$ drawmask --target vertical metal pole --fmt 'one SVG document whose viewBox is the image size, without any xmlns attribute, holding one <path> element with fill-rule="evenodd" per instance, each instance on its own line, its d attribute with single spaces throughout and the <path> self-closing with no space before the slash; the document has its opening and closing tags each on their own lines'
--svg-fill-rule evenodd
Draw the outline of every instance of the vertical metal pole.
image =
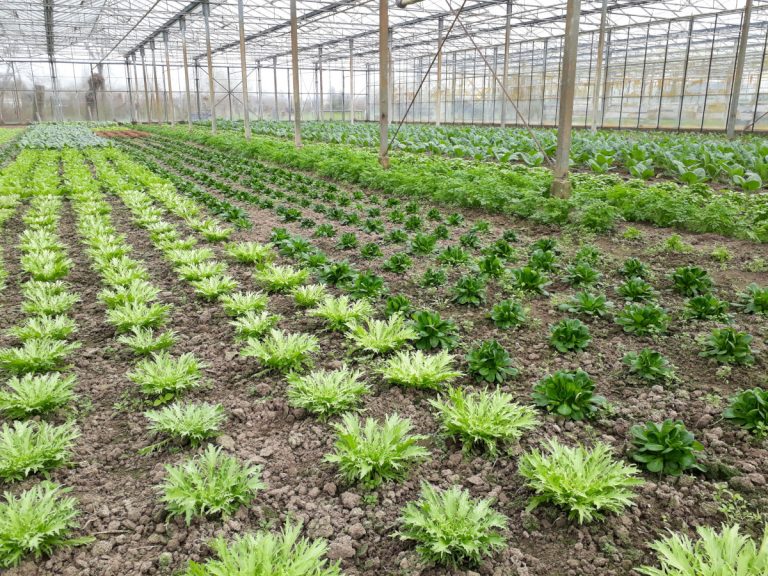
<svg viewBox="0 0 768 576">
<path fill-rule="evenodd" d="M 394 35 L 391 27 L 387 26 L 388 32 L 387 55 L 388 53 L 388 71 L 389 75 L 388 80 L 388 88 L 389 92 L 388 97 L 389 106 L 388 115 L 388 121 L 390 125 L 394 117 L 394 90 L 395 86 L 394 75 L 394 65 L 392 53 L 393 53 L 393 39 Z M 389 20 L 387 12 L 387 22 Z"/>
<path fill-rule="evenodd" d="M 146 66 L 145 53 L 145 47 L 141 45 L 140 52 L 142 67 L 143 83 L 145 102 L 147 121 L 147 123 L 151 123 L 151 108 L 152 108 L 150 99 Z"/>
<path fill-rule="evenodd" d="M 263 93 L 262 84 L 261 65 L 260 60 L 257 64 L 257 83 L 258 105 L 258 117 L 261 122 L 263 119 Z"/>
<path fill-rule="evenodd" d="M 379 100 L 380 134 L 379 159 L 380 165 L 385 169 L 389 169 L 388 143 L 389 105 L 390 107 L 389 90 L 389 66 L 390 62 L 389 53 L 389 29 L 388 0 L 379 0 L 379 70 L 380 74 L 379 83 Z"/>
<path fill-rule="evenodd" d="M 755 100 L 752 118 L 751 127 L 752 132 L 754 132 L 757 119 L 757 111 L 760 98 L 760 90 L 766 62 L 766 54 L 768 51 L 768 27 L 766 27 L 766 31 L 765 40 L 763 44 L 763 48 L 759 73 L 757 79 L 757 87 L 755 95 Z"/>
<path fill-rule="evenodd" d="M 605 39 L 607 15 L 607 0 L 603 0 L 602 5 L 598 40 L 597 53 L 595 87 L 592 99 L 592 116 L 591 129 L 594 133 L 597 129 L 597 125 L 598 115 L 602 113 L 599 111 L 602 73 L 603 69 L 603 57 L 605 45 Z"/>
<path fill-rule="evenodd" d="M 286 68 L 287 98 L 288 105 L 287 107 L 288 117 L 288 121 L 291 122 L 292 120 L 292 113 L 293 109 L 292 98 L 292 87 L 291 89 L 292 81 L 292 72 L 291 68 Z"/>
<path fill-rule="evenodd" d="M 279 121 L 279 106 L 277 84 L 277 58 L 275 55 L 273 58 L 273 70 L 274 92 L 274 104 L 273 117 L 275 121 Z"/>
<path fill-rule="evenodd" d="M 636 125 L 636 128 L 640 129 L 640 122 L 641 118 L 644 93 L 644 88 L 646 77 L 648 46 L 650 35 L 650 23 L 647 24 L 646 31 L 645 42 L 642 71 L 641 75 L 640 92 L 638 107 L 638 113 Z M 711 57 L 710 59 L 710 68 L 711 66 Z"/>
<path fill-rule="evenodd" d="M 366 72 L 365 79 L 366 77 L 365 100 L 365 122 L 370 122 L 370 64 L 366 64 Z"/>
<path fill-rule="evenodd" d="M 496 123 L 496 113 L 498 96 L 497 87 L 497 83 L 494 77 L 491 81 L 492 99 L 492 112 L 491 123 L 494 124 Z M 498 48 L 496 45 L 493 50 L 493 61 L 494 61 L 492 74 L 495 75 L 498 68 Z"/>
<path fill-rule="evenodd" d="M 298 46 L 297 15 L 296 0 L 291 0 L 290 4 L 291 26 L 292 70 L 293 90 L 295 145 L 298 149 L 302 147 L 301 130 L 301 101 L 300 88 L 299 67 Z"/>
<path fill-rule="evenodd" d="M 625 56 L 623 65 L 621 90 L 620 101 L 619 126 L 618 126 L 620 130 L 622 126 L 623 112 L 624 97 L 626 80 L 626 69 L 627 65 L 629 48 L 630 44 L 630 28 L 627 28 L 627 39 L 625 47 Z"/>
<path fill-rule="evenodd" d="M 512 0 L 507 0 L 505 25 L 504 48 L 502 80 L 505 90 L 507 89 L 509 78 L 509 55 L 511 30 Z M 507 106 L 507 98 L 503 97 L 501 105 L 501 115 L 500 124 L 502 128 L 506 126 Z"/>
<path fill-rule="evenodd" d="M 690 50 L 693 32 L 694 20 L 692 16 L 689 21 L 688 39 L 685 56 L 682 80 L 679 103 L 678 104 L 678 115 L 677 130 L 680 131 L 683 107 L 689 62 Z"/>
<path fill-rule="evenodd" d="M 612 35 L 612 31 L 610 28 L 607 33 L 605 56 L 605 65 L 603 73 L 602 88 L 602 103 L 600 107 L 600 114 L 601 118 L 600 123 L 601 127 L 605 125 L 606 103 L 608 96 L 608 85 L 609 77 L 608 73 L 610 68 L 611 53 Z"/>
<path fill-rule="evenodd" d="M 196 99 L 196 103 L 197 119 L 200 120 L 201 118 L 201 97 L 200 93 L 199 72 L 199 60 L 195 58 L 194 71 L 194 76 Z"/>
<path fill-rule="evenodd" d="M 560 79 L 560 102 L 558 122 L 556 161 L 552 186 L 552 195 L 559 197 L 568 197 L 570 193 L 570 183 L 568 179 L 569 161 L 575 85 L 576 61 L 578 49 L 578 37 L 580 10 L 580 0 L 567 0 L 565 36 L 563 50 L 563 58 L 562 71 Z"/>
<path fill-rule="evenodd" d="M 744 69 L 744 65 L 749 34 L 753 0 L 747 0 L 742 17 L 742 23 L 734 69 L 731 96 L 729 104 L 726 131 L 728 138 L 733 138 L 735 135 L 735 128 L 738 116 L 738 108 Z"/>
<path fill-rule="evenodd" d="M 136 54 L 134 51 L 131 56 L 131 62 L 132 64 L 135 95 L 135 113 L 136 121 L 140 123 L 140 104 L 138 74 L 137 66 L 136 61 Z"/>
<path fill-rule="evenodd" d="M 547 73 L 547 64 L 549 48 L 549 38 L 544 38 L 543 63 L 542 81 L 541 100 L 541 121 L 540 123 L 543 127 L 545 123 L 545 107 L 546 95 Z"/>
<path fill-rule="evenodd" d="M 657 120 L 656 129 L 660 129 L 660 123 L 664 92 L 665 79 L 667 66 L 669 46 L 669 40 L 671 28 L 671 20 L 668 23 L 668 28 L 666 36 L 666 42 L 662 69 L 659 98 L 659 105 L 657 113 Z"/>
<path fill-rule="evenodd" d="M 170 122 L 171 126 L 175 125 L 175 115 L 173 91 L 172 85 L 169 49 L 169 30 L 163 30 L 163 37 L 165 53 L 167 80 L 167 104 L 170 114 Z"/>
<path fill-rule="evenodd" d="M 17 80 L 15 72 L 15 66 L 14 62 L 10 62 L 10 68 L 12 76 L 14 88 L 14 95 L 13 99 L 15 115 L 17 120 L 17 123 L 21 123 L 21 107 L 19 95 L 18 86 Z"/>
<path fill-rule="evenodd" d="M 53 96 L 54 118 L 59 121 L 63 121 L 63 114 L 59 92 L 58 87 L 58 83 L 56 73 L 56 65 L 53 57 L 49 57 L 49 65 L 51 73 L 52 86 L 53 90 Z"/>
<path fill-rule="evenodd" d="M 126 73 L 128 88 L 130 120 L 132 124 L 135 124 L 136 122 L 134 110 L 133 85 L 131 75 L 129 59 L 126 55 L 125 61 Z"/>
<path fill-rule="evenodd" d="M 202 11 L 204 19 L 204 23 L 207 63 L 209 91 L 211 122 L 211 133 L 215 135 L 217 131 L 216 114 L 215 89 L 214 82 L 211 44 L 210 33 L 210 5 L 208 0 L 203 0 L 202 7 Z"/>
<path fill-rule="evenodd" d="M 451 122 L 456 123 L 456 90 L 457 68 L 457 54 L 455 51 L 453 54 L 453 71 L 451 81 Z"/>
<path fill-rule="evenodd" d="M 354 41 L 351 37 L 349 40 L 349 58 L 350 80 L 350 123 L 354 125 L 354 97 L 355 93 L 354 72 Z"/>
<path fill-rule="evenodd" d="M 226 92 L 227 92 L 228 103 L 229 117 L 229 121 L 232 122 L 233 120 L 232 92 L 231 83 L 231 74 L 230 67 L 228 66 L 226 67 L 227 73 L 227 88 Z"/>
<path fill-rule="evenodd" d="M 435 98 L 436 102 L 435 109 L 435 125 L 440 127 L 441 121 L 441 103 L 442 81 L 442 63 L 443 65 L 442 43 L 444 21 L 442 16 L 438 20 L 437 56 L 436 63 L 437 85 L 435 93 Z"/>
<path fill-rule="evenodd" d="M 154 96 L 155 110 L 158 123 L 160 123 L 160 90 L 156 64 L 155 43 L 154 38 L 150 40 L 151 60 L 152 71 L 154 87 Z"/>
<path fill-rule="evenodd" d="M 318 49 L 318 64 L 319 86 L 319 120 L 323 122 L 324 112 L 323 82 L 323 67 L 322 62 L 323 54 L 322 45 Z"/>
<path fill-rule="evenodd" d="M 319 121 L 319 88 L 318 67 L 317 63 L 314 68 L 314 89 L 315 91 L 314 98 L 315 120 Z"/>
<path fill-rule="evenodd" d="M 717 33 L 718 16 L 716 13 L 713 29 L 712 43 L 711 44 L 709 58 L 705 88 L 703 108 L 700 126 L 700 130 L 703 131 L 705 122 L 708 99 L 713 57 Z"/>
<path fill-rule="evenodd" d="M 187 43 L 186 32 L 186 19 L 182 16 L 179 21 L 182 44 L 182 51 L 183 69 L 185 84 L 185 92 L 187 116 L 187 122 L 189 130 L 192 130 L 192 120 L 190 84 L 188 65 Z"/>
<path fill-rule="evenodd" d="M 241 80 L 243 107 L 244 135 L 248 141 L 251 137 L 251 130 L 249 110 L 249 101 L 247 77 L 245 41 L 244 10 L 243 0 L 238 0 L 239 39 L 241 71 Z"/>
<path fill-rule="evenodd" d="M 343 123 L 346 119 L 346 112 L 345 91 L 346 91 L 344 71 L 342 67 L 341 74 L 342 72 L 342 80 L 341 103 L 341 117 Z"/>
</svg>

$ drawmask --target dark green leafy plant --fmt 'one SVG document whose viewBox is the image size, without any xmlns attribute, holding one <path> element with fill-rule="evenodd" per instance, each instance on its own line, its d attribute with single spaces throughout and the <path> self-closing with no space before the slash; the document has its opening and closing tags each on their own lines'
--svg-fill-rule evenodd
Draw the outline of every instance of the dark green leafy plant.
<svg viewBox="0 0 768 576">
<path fill-rule="evenodd" d="M 509 244 L 507 240 L 501 238 L 488 246 L 483 252 L 487 255 L 494 255 L 507 262 L 511 262 L 516 260 L 518 256 L 517 250 Z"/>
<path fill-rule="evenodd" d="M 349 295 L 356 299 L 365 298 L 374 300 L 383 294 L 386 290 L 383 278 L 370 271 L 365 271 L 358 274 L 348 289 Z"/>
<path fill-rule="evenodd" d="M 739 364 L 744 365 L 751 364 L 754 360 L 750 344 L 752 340 L 752 336 L 744 332 L 738 331 L 730 327 L 714 329 L 705 341 L 703 350 L 700 355 L 703 357 L 714 358 L 718 363 L 727 364 Z"/>
<path fill-rule="evenodd" d="M 360 252 L 361 256 L 366 259 L 373 259 L 382 256 L 382 252 L 379 246 L 375 242 L 370 242 L 362 246 Z"/>
<path fill-rule="evenodd" d="M 586 286 L 590 286 L 596 283 L 600 280 L 601 276 L 600 272 L 592 267 L 588 262 L 578 262 L 571 265 L 566 269 L 564 279 L 569 285 L 579 287 Z"/>
<path fill-rule="evenodd" d="M 485 302 L 486 294 L 486 286 L 485 282 L 481 277 L 475 276 L 462 276 L 457 282 L 452 290 L 452 300 L 459 304 L 465 305 L 478 306 Z"/>
<path fill-rule="evenodd" d="M 768 436 L 768 390 L 757 387 L 752 389 L 742 391 L 730 399 L 730 404 L 723 414 L 724 418 L 728 419 L 746 429 L 752 434 L 758 438 L 763 438 Z"/>
<path fill-rule="evenodd" d="M 729 318 L 728 313 L 729 303 L 719 299 L 711 294 L 706 294 L 693 297 L 686 302 L 685 308 L 683 313 L 685 317 L 690 319 L 711 320 L 726 320 Z"/>
<path fill-rule="evenodd" d="M 645 279 L 650 276 L 650 271 L 645 263 L 636 258 L 632 257 L 624 261 L 620 270 L 620 273 L 627 278 L 640 278 Z"/>
<path fill-rule="evenodd" d="M 511 357 L 505 348 L 495 340 L 486 340 L 476 347 L 469 351 L 466 358 L 468 365 L 470 374 L 481 380 L 500 383 L 510 377 L 516 376 L 519 372 L 513 365 Z"/>
<path fill-rule="evenodd" d="M 468 232 L 463 234 L 459 237 L 459 241 L 462 246 L 469 249 L 478 249 L 480 246 L 480 238 L 477 233 L 473 231 Z"/>
<path fill-rule="evenodd" d="M 554 271 L 557 266 L 557 254 L 553 251 L 546 251 L 539 249 L 532 252 L 529 258 L 528 266 L 532 268 L 546 272 Z"/>
<path fill-rule="evenodd" d="M 588 290 L 584 290 L 575 294 L 566 302 L 558 306 L 562 310 L 574 314 L 582 314 L 595 317 L 602 317 L 608 314 L 609 310 L 613 308 L 613 303 L 607 300 L 605 295 L 591 292 Z"/>
<path fill-rule="evenodd" d="M 424 287 L 438 287 L 446 283 L 447 277 L 446 272 L 441 268 L 435 268 L 429 267 L 424 273 L 420 281 L 420 285 Z"/>
<path fill-rule="evenodd" d="M 649 422 L 644 425 L 635 425 L 630 429 L 632 448 L 632 459 L 644 465 L 649 472 L 678 476 L 688 469 L 704 470 L 702 466 L 697 463 L 696 452 L 703 450 L 703 445 L 696 441 L 693 434 L 689 432 L 681 421 L 668 419 L 660 424 Z"/>
<path fill-rule="evenodd" d="M 739 294 L 740 301 L 739 305 L 744 312 L 752 314 L 768 314 L 768 288 L 761 287 L 754 282 L 746 287 L 745 291 Z"/>
<path fill-rule="evenodd" d="M 505 271 L 504 261 L 496 255 L 491 254 L 477 260 L 476 264 L 481 274 L 489 278 L 498 278 L 502 277 Z"/>
<path fill-rule="evenodd" d="M 559 371 L 544 378 L 534 387 L 532 396 L 536 405 L 567 418 L 578 420 L 592 417 L 605 402 L 604 398 L 594 394 L 595 386 L 594 382 L 587 373 L 581 370 L 575 371 Z"/>
<path fill-rule="evenodd" d="M 627 366 L 630 373 L 644 380 L 652 382 L 673 380 L 676 379 L 674 368 L 666 358 L 660 353 L 650 349 L 646 348 L 638 352 L 629 352 L 624 355 L 623 359 L 623 363 Z"/>
<path fill-rule="evenodd" d="M 318 272 L 318 276 L 321 281 L 332 286 L 343 286 L 347 285 L 353 281 L 356 275 L 351 265 L 345 261 L 340 262 L 332 262 L 326 265 Z"/>
<path fill-rule="evenodd" d="M 449 246 L 440 253 L 438 257 L 438 261 L 444 264 L 452 266 L 457 266 L 469 262 L 469 255 L 461 246 Z"/>
<path fill-rule="evenodd" d="M 417 501 L 408 503 L 404 509 L 400 521 L 403 527 L 396 534 L 401 540 L 413 540 L 417 542 L 417 551 L 426 563 L 452 566 L 467 565 L 475 566 L 485 557 L 505 547 L 505 540 L 501 533 L 507 526 L 507 518 L 493 509 L 491 500 L 484 499 L 480 500 L 473 499 L 469 492 L 456 485 L 442 492 L 425 482 L 421 485 L 421 498 Z"/>
<path fill-rule="evenodd" d="M 414 313 L 412 317 L 414 330 L 417 335 L 413 342 L 416 347 L 422 350 L 428 350 L 437 348 L 448 349 L 455 347 L 458 341 L 458 330 L 453 320 L 441 318 L 440 313 L 425 310 Z"/>
<path fill-rule="evenodd" d="M 522 303 L 515 300 L 504 300 L 493 306 L 490 317 L 496 326 L 501 329 L 510 329 L 518 327 L 524 324 L 528 318 L 528 314 Z"/>
<path fill-rule="evenodd" d="M 388 297 L 386 300 L 384 311 L 385 315 L 388 317 L 399 313 L 405 315 L 409 314 L 413 308 L 409 298 L 402 294 L 398 294 Z"/>
<path fill-rule="evenodd" d="M 383 265 L 383 269 L 395 273 L 402 273 L 412 266 L 412 260 L 406 253 L 394 253 Z"/>
<path fill-rule="evenodd" d="M 332 224 L 328 223 L 318 225 L 315 229 L 314 236 L 317 237 L 334 237 L 336 234 L 336 230 Z"/>
<path fill-rule="evenodd" d="M 426 255 L 430 254 L 436 249 L 437 239 L 434 235 L 428 234 L 416 233 L 412 239 L 410 245 L 410 250 L 413 254 L 420 255 Z"/>
<path fill-rule="evenodd" d="M 408 240 L 408 234 L 404 230 L 400 229 L 395 229 L 390 232 L 387 237 L 387 241 L 394 244 L 403 243 Z"/>
<path fill-rule="evenodd" d="M 707 272 L 698 266 L 687 266 L 677 268 L 670 276 L 673 283 L 673 289 L 678 293 L 687 297 L 692 297 L 710 293 L 713 287 L 713 281 Z"/>
<path fill-rule="evenodd" d="M 512 287 L 526 293 L 547 295 L 546 288 L 550 283 L 546 275 L 540 270 L 528 266 L 510 270 L 510 279 Z"/>
<path fill-rule="evenodd" d="M 644 336 L 660 334 L 666 331 L 669 318 L 665 311 L 659 306 L 655 304 L 629 304 L 616 315 L 616 322 L 623 327 L 624 331 L 639 336 Z"/>
<path fill-rule="evenodd" d="M 338 247 L 343 250 L 355 249 L 358 245 L 358 240 L 355 234 L 351 232 L 346 232 L 341 235 L 339 239 Z"/>
<path fill-rule="evenodd" d="M 587 326 L 577 319 L 565 319 L 553 325 L 550 331 L 550 344 L 561 353 L 571 352 L 584 350 L 592 340 Z"/>
<path fill-rule="evenodd" d="M 642 278 L 638 277 L 631 277 L 617 287 L 617 293 L 628 301 L 635 302 L 643 302 L 652 301 L 655 297 L 655 292 L 652 286 Z"/>
</svg>

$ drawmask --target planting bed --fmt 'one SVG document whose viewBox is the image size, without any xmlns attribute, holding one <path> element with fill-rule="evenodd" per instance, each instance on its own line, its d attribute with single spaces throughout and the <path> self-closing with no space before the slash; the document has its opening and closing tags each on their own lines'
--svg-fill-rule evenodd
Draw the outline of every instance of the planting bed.
<svg viewBox="0 0 768 576">
<path fill-rule="evenodd" d="M 179 129 L 150 134 L 116 131 L 112 146 L 23 152 L 1 175 L 21 185 L 0 194 L 4 271 L 0 348 L 20 347 L 19 338 L 6 331 L 27 321 L 24 286 L 30 278 L 20 238 L 37 220 L 27 215 L 50 194 L 57 218 L 45 225 L 70 261 L 61 279 L 79 299 L 68 313 L 78 330 L 64 339 L 80 345 L 69 353 L 65 373 L 76 376 L 75 399 L 36 420 L 78 427 L 68 464 L 47 470 L 49 480 L 71 489 L 81 515 L 71 535 L 91 539 L 6 567 L 14 575 L 210 574 L 187 565 L 214 557 L 208 541 L 301 522 L 306 538 L 328 542 L 325 554 L 344 574 L 544 576 L 637 576 L 641 566 L 659 566 L 651 544 L 672 531 L 693 535 L 698 525 L 740 524 L 742 533 L 761 539 L 768 509 L 767 456 L 763 426 L 748 430 L 726 414 L 734 395 L 765 385 L 768 294 L 765 290 L 768 250 L 762 245 L 711 234 L 694 235 L 638 224 L 597 236 L 576 228 L 557 228 L 476 208 L 458 207 L 335 183 L 308 173 L 260 161 L 245 150 L 206 146 Z M 443 325 L 443 339 L 402 331 L 404 342 L 390 343 L 401 352 L 418 348 L 431 357 L 452 354 L 453 387 L 506 392 L 530 422 L 504 441 L 466 445 L 444 434 L 433 400 L 447 401 L 448 385 L 407 386 L 379 371 L 400 352 L 363 350 L 349 334 L 365 332 L 366 323 L 336 324 L 277 285 L 290 279 L 272 264 L 307 271 L 299 284 L 323 284 L 325 294 L 371 303 L 367 315 L 383 321 L 399 302 L 404 327 L 427 330 L 422 312 L 431 311 L 454 325 Z M 421 452 L 389 481 L 366 475 L 360 482 L 340 474 L 340 465 L 331 461 L 343 417 L 299 408 L 296 379 L 317 370 L 339 371 L 359 371 L 364 393 L 348 406 L 379 422 L 394 414 L 409 420 Z M 602 510 L 604 518 L 583 517 L 549 501 L 529 508 L 534 492 L 520 465 L 551 438 L 567 446 L 609 447 L 611 461 L 637 467 L 627 488 L 631 505 Z M 457 485 L 507 518 L 491 553 L 460 556 L 458 565 L 425 562 L 401 520 L 405 506 L 420 499 L 423 481 L 443 491 Z M 162 500 L 169 469 L 205 452 L 210 443 L 243 466 L 256 466 L 262 486 L 227 514 L 191 514 Z M 126 285 L 117 272 L 138 277 L 157 293 L 147 304 L 161 307 L 152 337 L 172 331 L 166 352 L 176 359 L 188 353 L 201 375 L 160 389 L 137 376 L 147 361 L 126 344 L 131 324 L 117 322 L 116 306 L 101 292 Z M 152 432 L 145 413 L 177 402 L 221 405 L 225 417 L 219 434 L 192 445 Z M 701 445 L 681 475 L 670 458 L 660 473 L 646 469 L 633 425 L 680 421 Z M 295 374 L 270 366 L 261 349 L 271 327 L 317 339 L 310 366 L 294 363 Z M 595 385 L 591 402 L 588 385 L 567 409 L 539 385 L 553 375 L 579 380 L 582 369 Z M 227 308 L 227 294 L 261 290 L 260 321 Z M 653 373 L 632 373 L 630 359 L 648 348 L 669 360 Z M 476 361 L 491 340 L 511 358 L 495 373 Z M 210 249 L 200 261 L 211 268 L 200 282 L 178 252 L 193 247 Z M 580 291 L 608 300 L 603 313 L 586 314 L 585 301 L 571 300 Z M 16 496 L 41 484 L 39 473 L 3 485 Z M 571 334 L 552 340 L 551 331 L 565 319 L 590 337 Z M 632 323 L 633 297 L 641 313 L 661 315 L 661 323 Z M 738 341 L 715 351 L 708 339 L 720 329 Z"/>
</svg>

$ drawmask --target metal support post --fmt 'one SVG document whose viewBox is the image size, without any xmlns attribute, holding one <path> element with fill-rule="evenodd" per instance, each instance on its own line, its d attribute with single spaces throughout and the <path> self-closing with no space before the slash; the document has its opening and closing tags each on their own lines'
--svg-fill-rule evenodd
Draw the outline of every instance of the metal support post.
<svg viewBox="0 0 768 576">
<path fill-rule="evenodd" d="M 145 50 L 144 46 L 140 46 L 140 52 L 142 68 L 145 103 L 147 119 L 147 123 L 151 123 L 151 107 L 152 109 L 151 102 L 149 92 L 147 72 L 146 67 Z"/>
<path fill-rule="evenodd" d="M 203 0 L 202 6 L 202 10 L 204 21 L 205 36 L 207 63 L 209 91 L 211 122 L 211 133 L 216 135 L 217 129 L 215 103 L 215 91 L 213 71 L 212 54 L 210 34 L 210 5 L 208 0 Z"/>
<path fill-rule="evenodd" d="M 319 120 L 322 121 L 324 114 L 323 82 L 323 65 L 322 61 L 323 55 L 323 50 L 321 45 L 318 49 L 318 64 L 319 86 Z"/>
<path fill-rule="evenodd" d="M 746 52 L 750 28 L 751 13 L 753 1 L 747 0 L 742 17 L 742 24 L 734 69 L 733 80 L 728 112 L 726 131 L 728 137 L 732 139 L 735 135 L 735 129 L 738 113 L 739 98 L 740 98 Z"/>
<path fill-rule="evenodd" d="M 437 45 L 438 49 L 436 63 L 437 85 L 435 93 L 436 104 L 435 111 L 435 125 L 440 127 L 441 121 L 441 103 L 442 81 L 442 73 L 443 55 L 442 51 L 443 35 L 443 31 L 444 21 L 442 16 L 438 20 L 438 34 Z"/>
<path fill-rule="evenodd" d="M 388 0 L 379 0 L 379 70 L 380 74 L 379 87 L 380 144 L 379 149 L 379 162 L 384 169 L 389 169 L 388 144 L 388 132 L 390 99 L 389 94 L 390 88 L 389 84 L 390 76 L 389 34 Z"/>
<path fill-rule="evenodd" d="M 350 123 L 354 125 L 354 96 L 355 92 L 354 75 L 354 41 L 351 37 L 349 40 L 349 59 L 350 81 Z"/>
<path fill-rule="evenodd" d="M 249 101 L 247 77 L 245 39 L 244 12 L 243 0 L 238 0 L 239 39 L 241 71 L 241 80 L 243 112 L 244 132 L 245 137 L 248 141 L 251 137 L 251 130 L 249 110 Z"/>
<path fill-rule="evenodd" d="M 175 125 L 175 114 L 173 93 L 170 62 L 169 49 L 169 32 L 167 29 L 163 31 L 163 39 L 164 43 L 166 67 L 167 81 L 167 106 L 169 113 L 171 126 Z"/>
<path fill-rule="evenodd" d="M 187 116 L 187 122 L 189 130 L 192 130 L 192 120 L 190 84 L 188 65 L 187 40 L 186 35 L 186 19 L 182 16 L 179 20 L 180 29 L 182 44 L 182 51 L 183 69 L 185 84 L 185 93 Z"/>
<path fill-rule="evenodd" d="M 502 80 L 506 91 L 509 80 L 509 55 L 511 31 L 512 0 L 507 0 L 505 26 L 504 48 Z M 500 124 L 502 128 L 506 126 L 507 105 L 508 98 L 502 98 L 501 115 Z"/>
<path fill-rule="evenodd" d="M 133 85 L 130 67 L 129 58 L 126 56 L 125 60 L 126 74 L 128 89 L 129 104 L 130 120 L 132 124 L 136 124 L 136 120 L 134 110 Z"/>
<path fill-rule="evenodd" d="M 276 55 L 273 59 L 273 70 L 274 92 L 274 104 L 273 117 L 275 121 L 279 121 L 279 112 L 278 91 L 277 87 L 278 83 L 277 76 L 277 59 Z"/>
<path fill-rule="evenodd" d="M 291 25 L 292 71 L 293 94 L 294 114 L 295 146 L 298 148 L 302 147 L 301 132 L 301 104 L 298 51 L 298 33 L 296 0 L 291 0 L 290 5 Z"/>
<path fill-rule="evenodd" d="M 591 129 L 594 133 L 597 129 L 597 123 L 599 114 L 601 85 L 603 66 L 603 59 L 605 44 L 605 38 L 607 15 L 607 0 L 603 0 L 602 5 L 597 51 L 595 87 L 592 97 L 592 116 Z"/>
</svg>

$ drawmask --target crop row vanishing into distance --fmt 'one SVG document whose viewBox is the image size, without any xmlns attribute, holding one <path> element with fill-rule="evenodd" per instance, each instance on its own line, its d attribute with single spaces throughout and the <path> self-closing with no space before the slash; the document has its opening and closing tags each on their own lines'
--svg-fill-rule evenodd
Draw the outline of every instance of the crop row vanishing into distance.
<svg viewBox="0 0 768 576">
<path fill-rule="evenodd" d="M 681 185 L 668 181 L 650 183 L 636 179 L 626 180 L 616 175 L 576 174 L 572 176 L 573 196 L 567 200 L 548 196 L 552 173 L 545 168 L 452 159 L 441 156 L 399 152 L 391 157 L 391 169 L 384 171 L 378 164 L 376 152 L 369 149 L 337 144 L 308 143 L 299 151 L 289 141 L 273 137 L 256 136 L 248 143 L 239 132 L 226 131 L 214 136 L 204 128 L 195 128 L 189 137 L 195 141 L 269 161 L 383 192 L 427 198 L 460 206 L 477 207 L 531 219 L 537 223 L 563 225 L 571 223 L 599 232 L 611 231 L 619 221 L 644 222 L 696 232 L 711 232 L 727 236 L 762 241 L 768 240 L 768 199 L 763 193 L 745 193 L 727 190 L 717 191 L 705 184 Z M 166 134 L 187 133 L 186 127 L 152 127 L 146 130 Z"/>
<path fill-rule="evenodd" d="M 559 230 L 495 215 L 342 186 L 291 169 L 298 158 L 270 139 L 241 145 L 228 134 L 216 138 L 152 127 L 155 136 L 94 147 L 74 128 L 68 144 L 56 130 L 31 135 L 26 141 L 60 150 L 26 149 L 0 174 L 1 224 L 14 227 L 14 240 L 4 241 L 8 322 L 0 353 L 0 410 L 7 420 L 0 438 L 0 476 L 9 486 L 0 516 L 0 565 L 11 568 L 29 557 L 53 574 L 73 569 L 101 573 L 108 555 L 110 574 L 181 572 L 189 576 L 283 571 L 297 576 L 380 573 L 458 574 L 476 566 L 482 573 L 702 576 L 724 562 L 740 562 L 745 576 L 763 574 L 768 566 L 765 477 L 768 392 L 764 388 L 768 298 L 751 245 L 734 241 L 692 245 L 681 236 L 629 227 L 607 237 Z M 110 479 L 116 494 L 83 473 L 85 468 Z M 482 178 L 503 169 L 480 166 Z M 731 264 L 751 258 L 749 271 Z M 108 419 L 118 435 L 99 429 Z"/>
</svg>

